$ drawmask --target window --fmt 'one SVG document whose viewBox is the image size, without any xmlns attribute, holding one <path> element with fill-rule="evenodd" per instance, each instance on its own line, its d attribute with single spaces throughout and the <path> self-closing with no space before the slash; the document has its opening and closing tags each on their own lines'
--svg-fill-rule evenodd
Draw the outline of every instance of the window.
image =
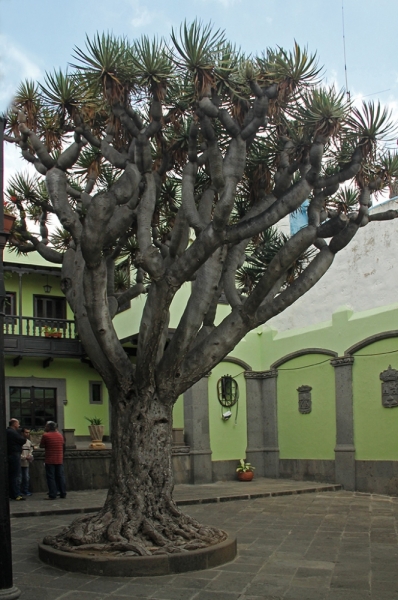
<svg viewBox="0 0 398 600">
<path fill-rule="evenodd" d="M 89 382 L 90 388 L 90 404 L 102 404 L 103 402 L 102 387 L 103 386 L 102 382 L 91 381 Z"/>
<path fill-rule="evenodd" d="M 16 309 L 16 293 L 14 292 L 6 292 L 5 309 L 5 315 L 8 316 L 14 316 L 17 314 Z"/>
<path fill-rule="evenodd" d="M 66 320 L 66 301 L 64 297 L 40 296 L 34 296 L 34 317 L 39 317 L 35 319 L 35 327 L 43 327 L 47 325 L 58 329 L 65 328 L 65 322 L 56 323 L 57 318 L 62 321 Z"/>
<path fill-rule="evenodd" d="M 10 409 L 10 414 L 13 418 L 17 418 L 23 427 L 43 429 L 47 421 L 51 420 L 57 422 L 56 408 L 57 392 L 56 388 L 47 388 L 30 386 L 32 387 L 9 387 Z"/>
<path fill-rule="evenodd" d="M 14 317 L 17 315 L 16 306 L 16 292 L 6 292 L 6 298 L 4 306 L 4 311 L 5 315 L 4 324 L 5 325 L 4 330 L 5 333 L 14 333 L 14 328 L 17 323 L 17 319 Z"/>
</svg>

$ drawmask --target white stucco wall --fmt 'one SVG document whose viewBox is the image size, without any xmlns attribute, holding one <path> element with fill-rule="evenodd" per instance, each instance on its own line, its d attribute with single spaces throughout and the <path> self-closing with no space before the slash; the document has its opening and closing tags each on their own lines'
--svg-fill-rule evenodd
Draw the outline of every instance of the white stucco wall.
<svg viewBox="0 0 398 600">
<path fill-rule="evenodd" d="M 359 231 L 348 247 L 337 254 L 332 266 L 320 281 L 303 297 L 281 314 L 269 321 L 268 325 L 280 331 L 308 326 L 331 319 L 332 314 L 339 306 L 347 305 L 356 312 L 392 304 L 398 302 L 398 219 L 385 222 L 373 222 Z M 371 212 L 378 212 L 390 209 L 398 209 L 397 198 L 374 207 Z"/>
</svg>

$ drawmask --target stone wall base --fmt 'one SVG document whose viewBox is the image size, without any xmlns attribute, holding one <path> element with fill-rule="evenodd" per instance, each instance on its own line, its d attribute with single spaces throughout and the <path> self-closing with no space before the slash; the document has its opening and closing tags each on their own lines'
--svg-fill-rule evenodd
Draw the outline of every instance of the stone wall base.
<svg viewBox="0 0 398 600">
<path fill-rule="evenodd" d="M 73 490 L 102 489 L 107 488 L 109 484 L 109 473 L 111 454 L 111 450 L 66 450 L 64 457 L 64 468 L 67 487 L 69 491 Z M 44 461 L 44 451 L 34 451 L 34 461 L 30 466 L 30 483 L 32 492 L 47 492 L 47 488 Z"/>
<path fill-rule="evenodd" d="M 377 461 L 365 460 L 367 461 L 356 460 L 356 487 L 357 491 L 386 495 L 398 496 L 398 461 Z"/>
<path fill-rule="evenodd" d="M 109 474 L 111 450 L 66 450 L 64 464 L 68 490 L 107 489 L 109 483 Z M 356 480 L 355 487 L 356 491 L 387 495 L 398 496 L 398 461 L 360 461 L 355 461 Z M 280 478 L 288 478 L 300 481 L 314 481 L 332 483 L 341 483 L 335 479 L 335 461 L 331 460 L 299 459 L 280 459 L 279 464 Z M 192 470 L 191 455 L 186 451 L 172 455 L 175 484 L 192 483 Z M 30 468 L 31 488 L 32 492 L 47 492 L 44 464 L 44 452 L 35 451 L 35 459 Z M 234 460 L 212 461 L 212 481 L 229 481 L 236 480 L 236 468 L 238 461 Z"/>
<path fill-rule="evenodd" d="M 367 461 L 355 460 L 355 490 L 360 492 L 396 496 L 398 496 L 398 461 L 379 461 L 365 460 Z M 306 481 L 315 481 L 333 483 L 344 483 L 335 479 L 335 462 L 331 460 L 286 459 L 281 459 L 279 464 L 280 470 L 280 477 Z"/>
<path fill-rule="evenodd" d="M 106 489 L 109 485 L 109 473 L 111 454 L 111 450 L 107 449 L 103 450 L 66 450 L 64 458 L 64 466 L 67 490 L 72 491 L 95 489 Z M 32 493 L 43 492 L 47 492 L 47 488 L 44 463 L 44 452 L 36 450 L 34 454 L 35 460 L 30 466 L 30 485 Z M 172 459 L 175 481 L 175 483 L 189 483 L 191 478 L 191 464 L 189 452 L 185 452 L 180 454 L 173 454 Z"/>
<path fill-rule="evenodd" d="M 212 478 L 213 482 L 222 481 L 229 481 L 237 479 L 236 470 L 239 461 L 236 459 L 231 460 L 217 461 L 212 461 Z"/>
<path fill-rule="evenodd" d="M 314 481 L 332 483 L 340 483 L 335 481 L 335 464 L 334 460 L 297 459 L 280 459 L 279 464 L 279 474 L 281 478 L 288 478 L 301 481 Z"/>
</svg>

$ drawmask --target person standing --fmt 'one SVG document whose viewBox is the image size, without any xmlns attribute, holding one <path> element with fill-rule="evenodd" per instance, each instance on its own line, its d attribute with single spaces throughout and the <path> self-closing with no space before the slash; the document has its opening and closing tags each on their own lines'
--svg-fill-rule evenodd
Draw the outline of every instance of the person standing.
<svg viewBox="0 0 398 600">
<path fill-rule="evenodd" d="M 30 496 L 32 495 L 29 489 L 29 483 L 30 479 L 29 468 L 30 463 L 33 461 L 33 450 L 34 446 L 29 438 L 30 432 L 29 428 L 22 427 L 22 434 L 25 439 L 25 443 L 22 448 L 21 461 L 21 480 L 20 491 L 23 496 Z"/>
<path fill-rule="evenodd" d="M 45 426 L 45 432 L 42 437 L 40 443 L 40 447 L 45 449 L 45 467 L 47 483 L 49 492 L 48 499 L 54 500 L 57 496 L 57 490 L 59 490 L 61 499 L 66 497 L 66 488 L 63 463 L 64 447 L 65 443 L 64 438 L 57 430 L 57 424 L 52 421 L 48 421 Z"/>
<path fill-rule="evenodd" d="M 19 427 L 20 425 L 18 419 L 12 418 L 9 422 L 9 426 L 7 429 L 7 443 L 8 465 L 9 497 L 14 500 L 19 501 L 26 500 L 20 493 L 21 465 L 21 456 L 22 448 L 26 441 L 24 436 L 20 434 Z"/>
</svg>

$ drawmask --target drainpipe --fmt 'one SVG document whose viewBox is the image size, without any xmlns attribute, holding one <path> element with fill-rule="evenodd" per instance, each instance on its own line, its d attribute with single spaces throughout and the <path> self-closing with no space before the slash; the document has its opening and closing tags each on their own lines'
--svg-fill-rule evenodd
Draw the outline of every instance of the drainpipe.
<svg viewBox="0 0 398 600">
<path fill-rule="evenodd" d="M 19 320 L 19 336 L 22 336 L 23 332 L 22 311 L 22 273 L 18 273 L 19 279 L 19 294 L 18 309 L 19 317 L 18 322 Z"/>
<path fill-rule="evenodd" d="M 4 215 L 3 192 L 4 179 L 3 154 L 4 131 L 6 123 L 6 119 L 0 116 L 0 541 L 0 600 L 14 600 L 20 597 L 20 590 L 13 585 L 12 560 L 11 537 L 8 483 L 8 464 L 6 430 L 5 375 L 4 346 L 4 312 L 6 296 L 4 281 L 3 251 L 9 235 L 4 231 Z"/>
</svg>

